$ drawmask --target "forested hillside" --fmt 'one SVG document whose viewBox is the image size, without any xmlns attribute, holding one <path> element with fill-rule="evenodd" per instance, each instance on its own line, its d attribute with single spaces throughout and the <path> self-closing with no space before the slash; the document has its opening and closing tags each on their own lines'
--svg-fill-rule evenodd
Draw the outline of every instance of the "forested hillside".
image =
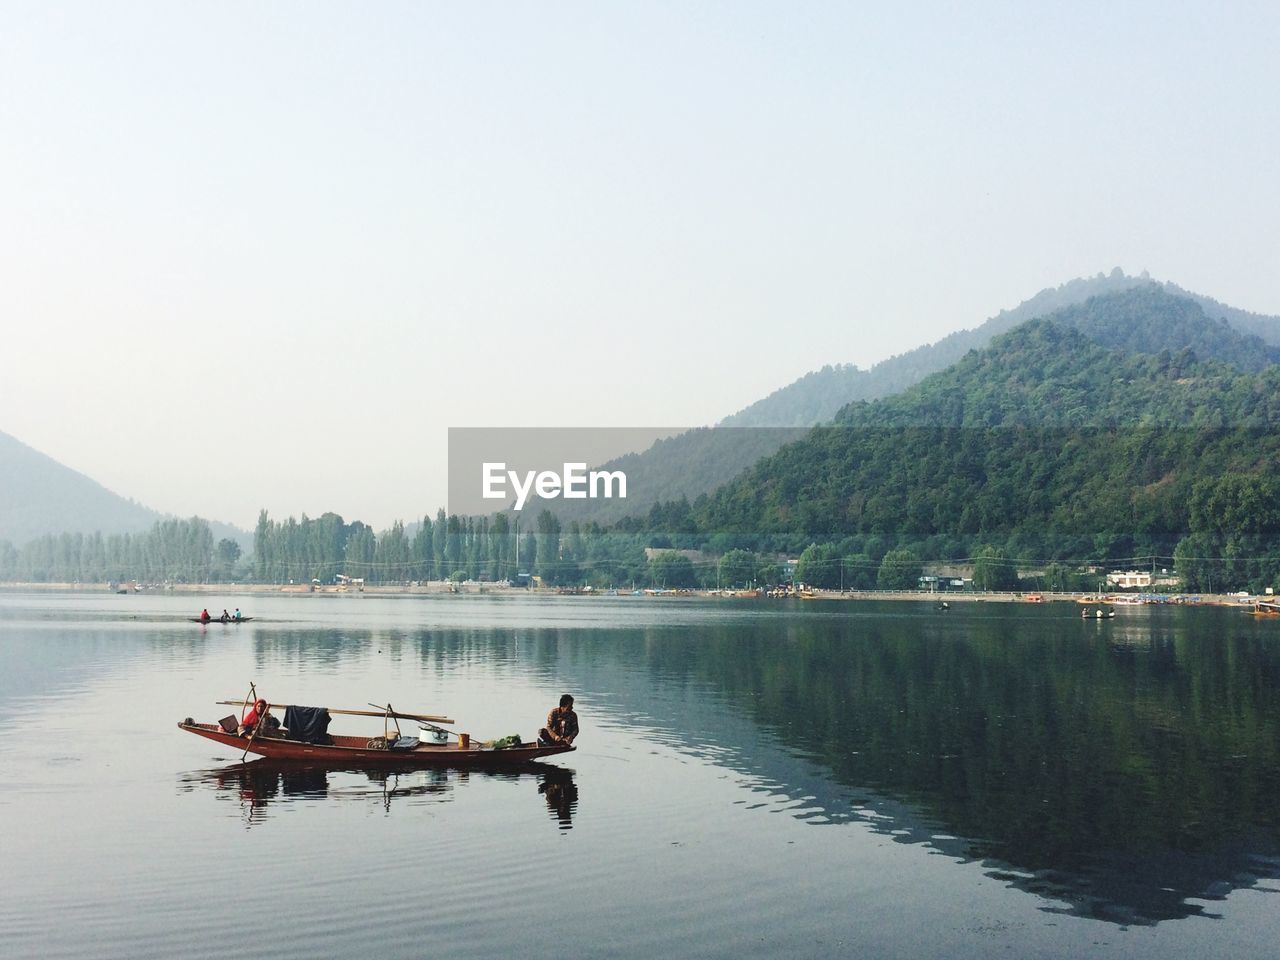
<svg viewBox="0 0 1280 960">
<path fill-rule="evenodd" d="M 871 555 L 898 546 L 921 558 L 971 557 L 982 546 L 1033 565 L 1146 556 L 1178 557 L 1193 589 L 1228 582 L 1271 583 L 1280 567 L 1280 488 L 1273 476 L 1280 457 L 1280 367 L 1249 374 L 1222 360 L 1201 360 L 1191 348 L 1151 355 L 1107 349 L 1061 321 L 1068 312 L 1023 326 L 896 398 L 851 404 L 829 425 L 786 447 L 721 489 L 695 512 L 700 531 L 767 540 L 781 535 L 842 544 L 841 552 Z M 1093 317 L 1131 315 L 1126 337 L 1140 338 L 1134 299 L 1168 296 L 1140 290 L 1092 304 Z M 1201 314 L 1179 330 L 1195 342 L 1210 340 L 1220 325 Z"/>
<path fill-rule="evenodd" d="M 1118 271 L 1088 279 L 1078 279 L 1040 293 L 1011 310 L 1002 312 L 974 330 L 963 330 L 862 371 L 850 365 L 825 366 L 721 422 L 715 429 L 690 431 L 654 445 L 651 449 L 607 464 L 607 469 L 624 469 L 633 480 L 627 501 L 585 501 L 573 505 L 557 504 L 554 508 L 566 518 L 605 523 L 646 512 L 655 501 L 695 497 L 710 491 L 797 437 L 795 432 L 832 419 L 840 408 L 851 402 L 891 396 L 952 365 L 971 350 L 986 347 L 993 338 L 1037 317 L 1052 316 L 1059 325 L 1073 327 L 1097 343 L 1150 354 L 1190 348 L 1201 358 L 1223 358 L 1241 370 L 1256 371 L 1280 359 L 1280 349 L 1257 334 L 1270 331 L 1273 342 L 1280 342 L 1280 319 L 1238 312 L 1208 299 Z M 1236 329 L 1226 318 L 1248 323 L 1252 332 Z"/>
<path fill-rule="evenodd" d="M 959 330 L 937 341 L 886 359 L 863 371 L 851 365 L 835 365 L 807 375 L 720 422 L 724 426 L 812 426 L 829 420 L 841 407 L 856 400 L 869 400 L 892 395 L 951 365 L 972 349 L 984 348 L 994 337 L 1032 319 L 1042 317 L 1093 298 L 1142 286 L 1156 286 L 1147 278 L 1128 276 L 1118 269 L 1109 274 L 1074 279 L 1055 288 L 1046 289 L 1011 309 L 1003 310 L 975 328 Z"/>
</svg>

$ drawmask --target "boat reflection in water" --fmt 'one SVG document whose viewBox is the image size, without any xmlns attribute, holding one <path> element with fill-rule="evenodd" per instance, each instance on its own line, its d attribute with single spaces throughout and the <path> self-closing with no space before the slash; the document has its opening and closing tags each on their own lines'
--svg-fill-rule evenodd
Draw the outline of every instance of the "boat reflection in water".
<svg viewBox="0 0 1280 960">
<path fill-rule="evenodd" d="M 267 820 L 274 805 L 313 800 L 380 802 L 387 814 L 394 808 L 453 800 L 455 790 L 464 787 L 473 779 L 536 782 L 538 793 L 544 796 L 551 818 L 557 821 L 561 830 L 571 829 L 578 802 L 578 791 L 572 769 L 533 764 L 493 771 L 440 768 L 379 768 L 346 770 L 266 758 L 188 774 L 182 781 L 187 791 L 203 783 L 214 787 L 221 799 L 237 801 L 247 826 Z"/>
</svg>

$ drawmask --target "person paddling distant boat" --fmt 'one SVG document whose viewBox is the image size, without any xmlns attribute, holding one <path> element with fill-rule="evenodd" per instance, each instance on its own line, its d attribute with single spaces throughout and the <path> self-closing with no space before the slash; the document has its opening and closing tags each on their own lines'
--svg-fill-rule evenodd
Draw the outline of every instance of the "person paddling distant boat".
<svg viewBox="0 0 1280 960">
<path fill-rule="evenodd" d="M 200 614 L 199 618 L 202 622 L 207 623 L 212 619 L 207 608 L 204 608 Z"/>
</svg>

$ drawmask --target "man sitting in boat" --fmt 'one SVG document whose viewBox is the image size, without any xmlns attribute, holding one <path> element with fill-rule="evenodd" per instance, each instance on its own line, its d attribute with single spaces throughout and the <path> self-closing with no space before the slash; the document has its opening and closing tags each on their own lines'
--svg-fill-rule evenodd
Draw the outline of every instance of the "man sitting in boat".
<svg viewBox="0 0 1280 960">
<path fill-rule="evenodd" d="M 203 622 L 207 623 L 212 619 L 206 607 L 204 608 L 200 614 L 199 619 Z"/>
<path fill-rule="evenodd" d="M 220 622 L 225 623 L 229 622 L 231 618 L 225 607 L 220 618 Z"/>
<path fill-rule="evenodd" d="M 579 732 L 578 718 L 573 709 L 574 698 L 566 693 L 560 699 L 559 706 L 549 713 L 546 726 L 538 732 L 539 743 L 548 744 L 560 744 L 571 745 Z"/>
</svg>

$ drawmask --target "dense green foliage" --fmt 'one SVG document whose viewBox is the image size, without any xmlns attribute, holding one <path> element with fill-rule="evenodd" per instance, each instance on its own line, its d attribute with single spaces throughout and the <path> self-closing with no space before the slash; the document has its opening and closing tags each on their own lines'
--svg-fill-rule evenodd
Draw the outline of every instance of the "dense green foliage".
<svg viewBox="0 0 1280 960">
<path fill-rule="evenodd" d="M 921 561 L 910 549 L 894 549 L 885 554 L 878 571 L 876 584 L 878 589 L 899 591 L 915 589 L 923 572 Z"/>
<path fill-rule="evenodd" d="M 463 578 L 507 579 L 517 577 L 516 538 L 504 514 L 491 518 L 446 517 L 441 510 L 434 520 L 425 516 L 410 537 L 399 522 L 379 535 L 361 521 L 345 522 L 341 516 L 330 512 L 314 519 L 275 521 L 262 511 L 255 531 L 254 578 L 263 582 L 310 581 L 332 582 L 339 574 L 372 582 L 405 582 L 413 580 L 444 580 L 461 571 Z M 524 531 L 520 541 L 521 571 L 532 558 L 532 538 Z"/>
<path fill-rule="evenodd" d="M 149 532 L 141 534 L 48 534 L 28 542 L 19 550 L 6 541 L 0 541 L 0 580 L 61 583 L 126 581 L 194 583 L 232 579 L 238 569 L 239 545 L 225 538 L 216 544 L 209 523 L 194 516 L 188 520 L 171 519 L 155 522 Z"/>
<path fill-rule="evenodd" d="M 683 554 L 671 550 L 658 553 L 649 561 L 651 579 L 654 585 L 661 588 L 687 588 L 697 586 L 698 580 L 691 560 Z"/>
<path fill-rule="evenodd" d="M 800 555 L 796 569 L 796 580 L 801 583 L 825 589 L 842 588 L 842 577 L 843 573 L 840 554 L 835 544 L 810 544 Z"/>
<path fill-rule="evenodd" d="M 761 565 L 758 557 L 754 552 L 738 549 L 728 550 L 721 558 L 718 567 L 718 584 L 723 587 L 732 588 L 746 587 L 755 583 L 759 579 Z"/>
<path fill-rule="evenodd" d="M 1073 329 L 1094 344 L 1156 356 L 1188 350 L 1201 360 L 1220 359 L 1239 371 L 1258 372 L 1280 359 L 1280 348 L 1222 321 L 1222 314 L 1251 317 L 1255 330 L 1272 330 L 1280 340 L 1280 319 L 1247 315 L 1142 278 L 1128 277 L 1117 270 L 1110 275 L 1075 281 L 1041 293 L 1012 310 L 1005 311 L 975 329 L 957 332 L 938 342 L 884 361 L 867 371 L 846 365 L 824 367 L 720 423 L 716 428 L 690 431 L 654 444 L 649 450 L 610 462 L 605 468 L 627 472 L 629 491 L 627 500 L 586 500 L 573 504 L 559 502 L 554 506 L 562 518 L 613 524 L 629 513 L 647 511 L 652 503 L 700 496 L 729 481 L 756 462 L 804 436 L 805 428 L 834 419 L 847 403 L 868 402 L 907 390 L 931 375 L 960 362 L 973 350 L 985 350 L 999 336 L 1037 318 L 1050 318 L 1057 327 Z"/>
<path fill-rule="evenodd" d="M 1280 459 L 1280 367 L 1245 374 L 1226 362 L 1201 360 L 1190 350 L 1152 355 L 1109 350 L 1058 322 L 1036 320 L 898 397 L 845 407 L 834 422 L 761 462 L 706 501 L 697 517 L 699 530 L 755 537 L 793 533 L 819 543 L 872 538 L 917 549 L 925 559 L 971 558 L 982 544 L 1032 565 L 1059 559 L 1076 563 L 1146 555 L 1172 559 L 1177 545 L 1189 588 L 1267 586 L 1276 577 L 1280 504 L 1267 474 Z M 1094 322 L 1124 324 L 1132 336 L 1139 325 L 1131 311 L 1137 299 L 1165 296 L 1138 290 L 1130 297 L 1092 304 Z M 1232 477 L 1230 490 L 1219 489 L 1225 476 Z"/>
<path fill-rule="evenodd" d="M 698 569 L 681 553 L 674 575 L 665 562 L 655 565 L 646 559 L 645 548 L 653 543 L 671 547 L 672 537 L 647 531 L 607 531 L 595 524 L 570 523 L 565 530 L 556 516 L 544 509 L 517 529 L 508 514 L 485 517 L 446 515 L 442 509 L 434 518 L 424 517 L 410 534 L 400 523 L 378 535 L 358 521 L 347 524 L 337 514 L 277 522 L 261 514 L 256 535 L 254 578 L 262 582 L 304 582 L 314 579 L 328 584 L 339 574 L 379 585 L 440 580 L 517 581 L 532 574 L 549 586 L 590 584 L 597 587 L 693 586 L 715 581 L 716 570 L 706 563 Z M 688 544 L 680 539 L 679 548 L 688 549 Z"/>
<path fill-rule="evenodd" d="M 533 506 L 550 505 L 563 521 L 594 522 L 604 525 L 614 524 L 628 517 L 645 514 L 657 503 L 667 505 L 714 489 L 787 443 L 802 438 L 807 432 L 807 427 L 759 429 L 717 427 L 691 430 L 657 441 L 645 451 L 616 458 L 598 466 L 602 470 L 624 472 L 627 478 L 628 492 L 627 498 L 541 501 L 534 494 L 525 509 L 527 514 Z M 671 530 L 679 529 L 677 525 L 667 524 Z"/>
<path fill-rule="evenodd" d="M 1004 591 L 1013 590 L 1018 587 L 1018 579 L 1016 565 L 999 549 L 989 546 L 983 546 L 975 554 L 973 565 L 973 585 L 975 589 L 983 591 Z"/>
</svg>

